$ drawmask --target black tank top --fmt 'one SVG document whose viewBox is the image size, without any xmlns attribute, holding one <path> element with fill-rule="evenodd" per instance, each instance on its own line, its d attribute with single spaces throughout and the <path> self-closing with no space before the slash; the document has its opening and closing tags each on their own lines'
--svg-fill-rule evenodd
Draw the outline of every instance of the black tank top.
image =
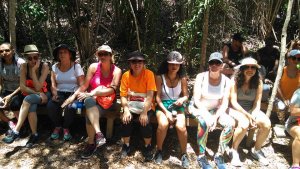
<svg viewBox="0 0 300 169">
<path fill-rule="evenodd" d="M 228 54 L 228 59 L 235 63 L 237 65 L 241 64 L 239 62 L 243 57 L 243 56 L 242 52 L 240 48 L 239 49 L 238 51 L 233 51 L 232 46 L 232 45 L 230 42 L 229 44 L 225 44 L 227 45 L 229 49 Z"/>
</svg>

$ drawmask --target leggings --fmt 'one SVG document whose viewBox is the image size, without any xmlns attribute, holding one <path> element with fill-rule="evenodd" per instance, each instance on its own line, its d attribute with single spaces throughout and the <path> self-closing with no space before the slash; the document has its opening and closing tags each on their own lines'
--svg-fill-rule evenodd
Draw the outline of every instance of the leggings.
<svg viewBox="0 0 300 169">
<path fill-rule="evenodd" d="M 138 120 L 139 116 L 139 114 L 132 113 L 132 117 L 131 121 L 127 124 L 121 123 L 121 133 L 122 137 L 130 137 L 132 132 L 132 128 L 133 122 L 134 120 Z M 152 126 L 150 122 L 150 119 L 154 112 L 152 111 L 154 110 L 151 110 L 147 112 L 148 117 L 148 122 L 146 126 L 139 125 L 141 126 L 139 128 L 143 138 L 151 138 L 152 136 Z"/>
<path fill-rule="evenodd" d="M 69 92 L 61 92 L 59 91 L 57 92 L 58 96 L 58 102 L 54 101 L 51 98 L 47 105 L 47 110 L 51 110 L 52 111 L 48 111 L 48 115 L 50 119 L 51 119 L 55 126 L 56 127 L 62 127 L 68 129 L 70 129 L 69 128 L 73 121 L 76 113 L 76 109 L 71 107 L 71 104 L 65 107 L 64 112 L 64 118 L 62 115 L 63 110 L 61 107 L 62 103 L 73 93 Z"/>
<path fill-rule="evenodd" d="M 218 152 L 222 154 L 224 154 L 225 150 L 228 146 L 229 143 L 233 136 L 234 121 L 229 115 L 224 113 L 219 117 L 218 122 L 222 127 L 223 128 L 219 139 L 219 143 Z M 199 149 L 200 154 L 204 154 L 205 152 L 207 140 L 208 132 L 209 132 L 209 128 L 207 125 L 207 124 L 200 114 L 199 116 L 196 116 L 196 121 L 197 119 L 198 123 L 197 142 Z"/>
<path fill-rule="evenodd" d="M 24 99 L 24 101 L 28 102 L 30 105 L 29 109 L 29 113 L 32 112 L 36 112 L 36 111 L 38 104 L 41 104 L 41 98 L 39 94 L 29 94 L 31 95 L 27 95 Z M 50 96 L 50 92 L 46 92 L 48 93 L 45 93 L 49 101 Z"/>
</svg>

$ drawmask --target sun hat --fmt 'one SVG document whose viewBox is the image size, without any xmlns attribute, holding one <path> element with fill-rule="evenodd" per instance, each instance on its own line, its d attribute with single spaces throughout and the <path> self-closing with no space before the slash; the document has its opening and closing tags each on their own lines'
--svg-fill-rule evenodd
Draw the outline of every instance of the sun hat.
<svg viewBox="0 0 300 169">
<path fill-rule="evenodd" d="M 223 58 L 222 54 L 219 52 L 215 52 L 211 54 L 208 61 L 209 62 L 213 60 L 217 60 L 221 62 L 222 64 L 223 62 L 222 58 Z"/>
<path fill-rule="evenodd" d="M 32 44 L 28 45 L 27 44 L 24 48 L 24 52 L 22 53 L 23 55 L 30 54 L 40 54 L 38 48 L 37 49 L 36 45 Z"/>
<path fill-rule="evenodd" d="M 245 58 L 240 61 L 240 65 L 237 66 L 233 69 L 238 69 L 243 66 L 248 65 L 254 65 L 258 68 L 262 68 L 261 67 L 258 63 L 257 60 L 253 59 L 255 58 L 249 57 L 247 57 Z"/>
<path fill-rule="evenodd" d="M 296 49 L 290 51 L 288 56 L 291 57 L 295 57 L 295 56 L 300 54 L 300 50 Z"/>
<path fill-rule="evenodd" d="M 144 62 L 145 58 L 145 55 L 138 51 L 133 51 L 135 52 L 132 52 L 127 55 L 128 61 L 135 60 L 143 60 Z"/>
<path fill-rule="evenodd" d="M 232 39 L 240 42 L 244 42 L 245 40 L 245 39 L 242 35 L 241 33 L 235 33 L 232 37 Z"/>
<path fill-rule="evenodd" d="M 167 62 L 171 64 L 182 64 L 183 62 L 183 57 L 180 53 L 176 51 L 173 51 L 169 53 L 167 57 Z"/>
<path fill-rule="evenodd" d="M 54 60 L 56 61 L 60 61 L 58 59 L 58 53 L 60 49 L 67 49 L 71 54 L 71 60 L 74 61 L 76 60 L 76 53 L 74 49 L 70 47 L 66 44 L 59 44 L 53 51 Z"/>
<path fill-rule="evenodd" d="M 96 52 L 97 56 L 99 52 L 103 51 L 107 52 L 112 53 L 112 49 L 107 45 L 103 45 L 99 47 L 98 47 Z"/>
</svg>

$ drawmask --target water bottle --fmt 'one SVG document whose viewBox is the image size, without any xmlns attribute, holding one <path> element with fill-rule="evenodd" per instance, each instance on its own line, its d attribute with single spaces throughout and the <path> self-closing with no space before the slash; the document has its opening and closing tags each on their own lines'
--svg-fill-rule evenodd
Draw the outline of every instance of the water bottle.
<svg viewBox="0 0 300 169">
<path fill-rule="evenodd" d="M 81 113 L 82 109 L 84 106 L 83 101 L 76 101 L 72 103 L 71 107 L 76 109 L 78 111 L 76 112 L 79 116 Z"/>
</svg>

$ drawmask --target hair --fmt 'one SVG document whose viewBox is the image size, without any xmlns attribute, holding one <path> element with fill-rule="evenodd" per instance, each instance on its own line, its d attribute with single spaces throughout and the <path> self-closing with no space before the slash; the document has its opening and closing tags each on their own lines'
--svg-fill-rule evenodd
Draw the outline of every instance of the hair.
<svg viewBox="0 0 300 169">
<path fill-rule="evenodd" d="M 157 71 L 157 75 L 159 75 L 166 74 L 168 71 L 168 66 L 169 62 L 168 64 L 167 60 L 164 60 L 160 65 Z M 185 68 L 183 64 L 180 64 L 180 67 L 178 72 L 177 73 L 180 78 L 185 77 L 186 75 L 186 73 Z"/>
<path fill-rule="evenodd" d="M 241 66 L 234 74 L 234 79 L 237 84 L 237 88 L 241 88 L 243 85 L 245 81 L 245 77 L 244 73 L 245 69 L 245 66 Z M 251 77 L 249 87 L 251 89 L 257 89 L 259 85 L 259 83 L 261 79 L 261 77 L 260 77 L 258 68 L 257 68 L 255 73 L 254 76 Z"/>
</svg>

